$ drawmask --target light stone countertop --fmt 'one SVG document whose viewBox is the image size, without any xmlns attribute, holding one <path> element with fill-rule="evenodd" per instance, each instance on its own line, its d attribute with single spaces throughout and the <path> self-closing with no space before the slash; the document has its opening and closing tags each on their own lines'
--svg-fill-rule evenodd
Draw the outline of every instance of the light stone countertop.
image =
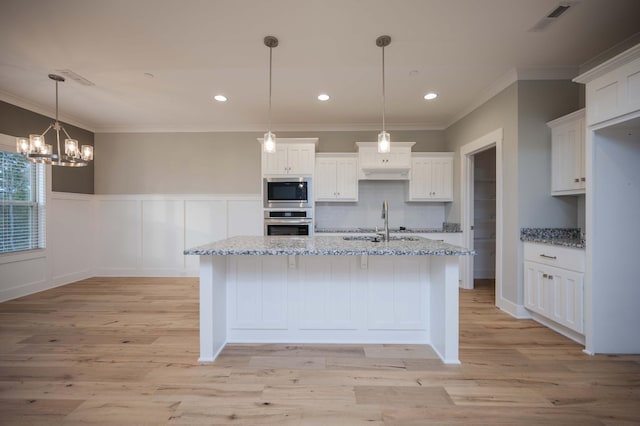
<svg viewBox="0 0 640 426">
<path fill-rule="evenodd" d="M 347 240 L 339 236 L 302 236 L 298 237 L 280 236 L 238 236 L 185 250 L 184 255 L 337 255 L 341 256 L 362 255 L 389 255 L 393 256 L 414 255 L 434 255 L 439 256 L 456 255 L 474 255 L 475 251 L 427 238 L 417 237 L 413 241 L 401 240 L 392 240 L 388 242 L 373 242 L 369 240 Z"/>
</svg>

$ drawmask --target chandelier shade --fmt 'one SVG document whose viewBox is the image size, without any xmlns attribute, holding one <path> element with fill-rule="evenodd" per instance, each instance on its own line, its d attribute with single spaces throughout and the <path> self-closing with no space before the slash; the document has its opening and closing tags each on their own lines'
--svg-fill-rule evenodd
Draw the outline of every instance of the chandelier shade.
<svg viewBox="0 0 640 426">
<path fill-rule="evenodd" d="M 58 84 L 65 81 L 64 77 L 54 74 L 49 74 L 49 78 L 55 81 L 56 89 L 56 99 L 55 120 L 42 134 L 30 134 L 28 138 L 24 137 L 18 137 L 16 141 L 16 149 L 18 153 L 24 155 L 28 161 L 36 163 L 70 167 L 80 167 L 87 166 L 93 159 L 94 153 L 93 146 L 89 145 L 79 145 L 78 140 L 72 139 L 64 127 L 58 122 Z M 45 136 L 52 129 L 55 131 L 56 141 L 55 145 L 46 143 Z M 60 132 L 63 131 L 64 143 L 64 153 L 61 149 L 61 145 Z"/>
</svg>

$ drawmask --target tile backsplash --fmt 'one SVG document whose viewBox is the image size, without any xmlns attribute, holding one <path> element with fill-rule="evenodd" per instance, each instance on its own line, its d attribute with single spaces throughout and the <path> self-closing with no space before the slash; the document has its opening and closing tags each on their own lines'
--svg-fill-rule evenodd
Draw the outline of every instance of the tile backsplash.
<svg viewBox="0 0 640 426">
<path fill-rule="evenodd" d="M 383 201 L 387 200 L 389 204 L 389 227 L 396 228 L 403 226 L 409 228 L 441 228 L 445 219 L 445 203 L 405 202 L 406 181 L 359 181 L 359 201 L 352 203 L 316 203 L 316 227 L 323 228 L 373 228 L 377 227 L 381 228 L 385 225 L 381 215 Z"/>
</svg>

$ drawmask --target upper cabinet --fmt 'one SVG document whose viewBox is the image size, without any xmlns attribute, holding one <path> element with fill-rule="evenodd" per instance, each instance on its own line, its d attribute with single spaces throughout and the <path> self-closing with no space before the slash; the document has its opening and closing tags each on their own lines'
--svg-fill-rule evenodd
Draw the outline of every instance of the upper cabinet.
<svg viewBox="0 0 640 426">
<path fill-rule="evenodd" d="M 353 202 L 358 201 L 358 163 L 357 154 L 346 154 L 317 154 L 314 183 L 315 187 L 316 201 L 329 202 Z"/>
<path fill-rule="evenodd" d="M 552 195 L 561 195 L 584 194 L 586 185 L 585 160 L 585 110 L 583 109 L 547 123 L 551 130 L 552 143 L 551 158 L 552 169 L 551 190 Z"/>
<path fill-rule="evenodd" d="M 586 84 L 586 99 L 587 111 L 586 124 L 590 126 L 640 110 L 640 43 L 632 48 L 575 78 L 575 82 Z"/>
<path fill-rule="evenodd" d="M 262 172 L 263 176 L 287 176 L 285 175 L 308 176 L 313 175 L 315 162 L 315 147 L 318 141 L 318 138 L 279 138 L 276 142 L 276 153 L 266 153 L 262 152 Z M 259 137 L 259 141 L 262 145 L 263 139 Z"/>
<path fill-rule="evenodd" d="M 359 179 L 393 180 L 397 180 L 401 179 L 405 180 L 409 178 L 409 171 L 411 167 L 411 148 L 416 142 L 396 142 L 391 144 L 391 152 L 387 153 L 377 153 L 377 142 L 356 142 L 358 149 L 360 172 Z"/>
<path fill-rule="evenodd" d="M 414 153 L 411 159 L 411 164 L 410 179 L 408 185 L 407 201 L 433 201 L 444 202 L 453 201 L 453 164 L 454 154 L 450 152 L 442 153 Z"/>
</svg>

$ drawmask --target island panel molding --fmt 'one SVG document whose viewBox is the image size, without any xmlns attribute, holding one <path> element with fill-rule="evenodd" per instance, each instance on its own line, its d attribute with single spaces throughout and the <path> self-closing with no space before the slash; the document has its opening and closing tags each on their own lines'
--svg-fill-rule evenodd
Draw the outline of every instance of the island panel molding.
<svg viewBox="0 0 640 426">
<path fill-rule="evenodd" d="M 373 242 L 369 240 L 347 240 L 339 236 L 290 237 L 256 237 L 240 236 L 185 250 L 185 255 L 200 255 L 200 362 L 213 362 L 226 343 L 365 343 L 392 344 L 409 343 L 430 345 L 445 363 L 458 364 L 458 292 L 459 256 L 474 254 L 470 250 L 425 238 Z"/>
</svg>

